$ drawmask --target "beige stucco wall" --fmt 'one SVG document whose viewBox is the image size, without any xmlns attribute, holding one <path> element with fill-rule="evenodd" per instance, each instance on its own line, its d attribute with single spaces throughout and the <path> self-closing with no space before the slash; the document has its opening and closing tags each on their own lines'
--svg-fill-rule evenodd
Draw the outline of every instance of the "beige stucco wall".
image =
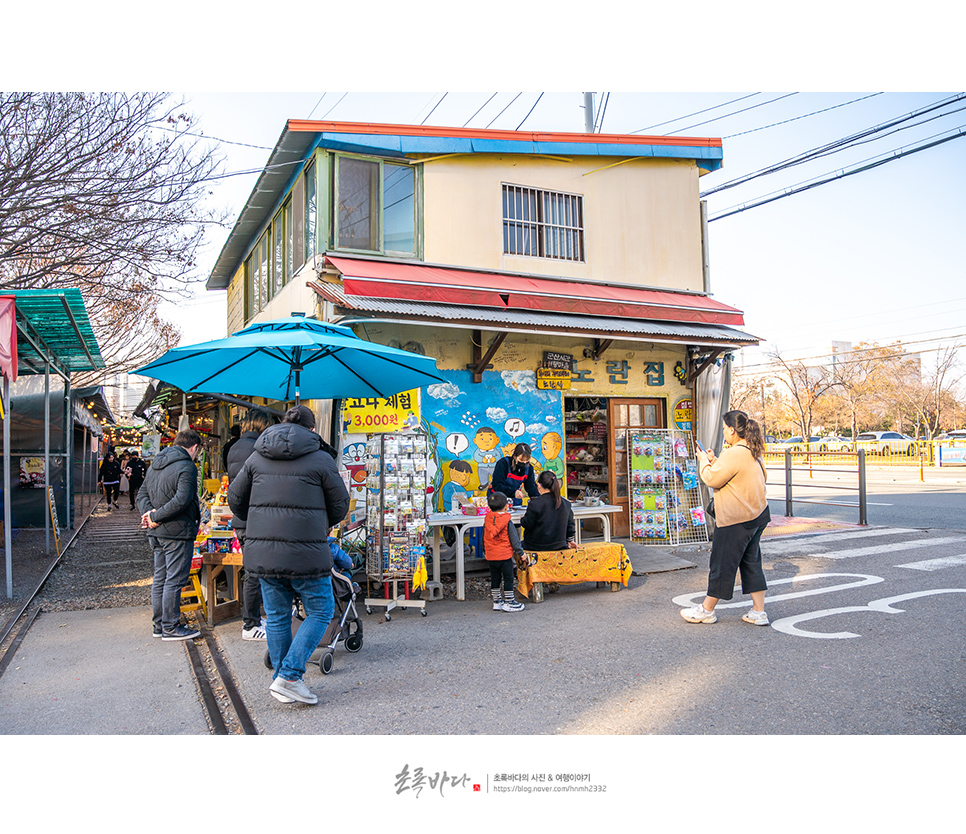
<svg viewBox="0 0 966 834">
<path fill-rule="evenodd" d="M 424 257 L 427 262 L 526 273 L 699 291 L 703 289 L 698 171 L 694 161 L 637 159 L 602 170 L 598 169 L 621 160 L 607 157 L 575 158 L 570 162 L 522 156 L 467 155 L 438 160 L 424 164 Z M 586 263 L 502 254 L 502 183 L 575 193 L 583 195 Z"/>
</svg>

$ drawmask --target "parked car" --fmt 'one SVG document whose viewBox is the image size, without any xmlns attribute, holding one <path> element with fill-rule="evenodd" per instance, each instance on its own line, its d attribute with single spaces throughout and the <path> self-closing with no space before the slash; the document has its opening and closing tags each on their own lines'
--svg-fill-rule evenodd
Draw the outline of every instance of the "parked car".
<svg viewBox="0 0 966 834">
<path fill-rule="evenodd" d="M 831 435 L 822 438 L 819 447 L 818 451 L 823 452 L 830 452 L 851 451 L 851 440 L 837 436 Z"/>
<path fill-rule="evenodd" d="M 911 456 L 915 454 L 915 440 L 907 435 L 892 431 L 877 431 L 873 432 L 860 433 L 856 439 L 856 448 L 872 454 L 906 454 Z"/>
<path fill-rule="evenodd" d="M 935 436 L 934 440 L 943 441 L 966 441 L 966 429 L 958 429 L 945 432 Z"/>
</svg>

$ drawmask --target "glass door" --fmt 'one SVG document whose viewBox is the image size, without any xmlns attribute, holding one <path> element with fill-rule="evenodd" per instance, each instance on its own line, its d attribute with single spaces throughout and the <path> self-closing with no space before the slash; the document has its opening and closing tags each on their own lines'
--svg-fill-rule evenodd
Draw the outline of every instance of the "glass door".
<svg viewBox="0 0 966 834">
<path fill-rule="evenodd" d="M 628 473 L 629 468 L 628 451 L 626 447 L 628 430 L 666 428 L 666 402 L 662 399 L 621 399 L 613 398 L 608 400 L 608 443 L 610 462 L 609 503 L 620 506 L 621 510 L 611 516 L 612 538 L 627 538 L 630 532 Z"/>
</svg>

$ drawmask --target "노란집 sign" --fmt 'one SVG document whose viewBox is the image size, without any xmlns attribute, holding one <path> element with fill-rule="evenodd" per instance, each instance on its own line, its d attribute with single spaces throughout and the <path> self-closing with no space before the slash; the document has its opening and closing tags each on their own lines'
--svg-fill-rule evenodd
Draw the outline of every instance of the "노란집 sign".
<svg viewBox="0 0 966 834">
<path fill-rule="evenodd" d="M 420 420 L 419 389 L 414 389 L 386 397 L 345 399 L 343 423 L 347 432 L 372 434 L 377 433 L 388 433 L 418 428 Z"/>
<path fill-rule="evenodd" d="M 681 398 L 674 406 L 672 413 L 672 419 L 678 429 L 686 431 L 693 431 L 693 401 L 689 398 Z"/>
<path fill-rule="evenodd" d="M 547 368 L 545 367 L 536 369 L 536 380 L 538 389 L 547 390 L 562 390 L 571 388 L 571 371 L 562 369 Z"/>
</svg>

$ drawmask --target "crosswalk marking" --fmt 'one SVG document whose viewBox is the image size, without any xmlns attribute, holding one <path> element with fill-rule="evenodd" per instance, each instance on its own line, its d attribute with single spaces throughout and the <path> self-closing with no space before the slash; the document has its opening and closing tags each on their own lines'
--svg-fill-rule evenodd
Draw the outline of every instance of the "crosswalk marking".
<svg viewBox="0 0 966 834">
<path fill-rule="evenodd" d="M 843 541 L 872 536 L 890 536 L 900 534 L 921 533 L 921 530 L 901 528 L 873 528 L 847 532 L 823 534 L 795 540 L 779 541 L 772 539 L 763 539 L 763 549 L 769 552 L 781 550 L 789 550 L 798 549 L 804 544 L 820 544 L 833 541 Z"/>
<path fill-rule="evenodd" d="M 966 554 L 955 555 L 899 565 L 896 567 L 924 571 L 934 571 L 949 567 L 961 565 L 966 565 Z"/>
<path fill-rule="evenodd" d="M 924 539 L 843 550 L 822 552 L 819 548 L 802 555 L 813 557 L 837 560 L 862 556 L 875 555 L 906 550 L 931 547 L 943 544 L 956 543 L 962 544 L 965 539 L 961 536 L 930 539 Z M 770 551 L 764 550 L 764 555 L 768 556 L 773 555 Z"/>
</svg>

